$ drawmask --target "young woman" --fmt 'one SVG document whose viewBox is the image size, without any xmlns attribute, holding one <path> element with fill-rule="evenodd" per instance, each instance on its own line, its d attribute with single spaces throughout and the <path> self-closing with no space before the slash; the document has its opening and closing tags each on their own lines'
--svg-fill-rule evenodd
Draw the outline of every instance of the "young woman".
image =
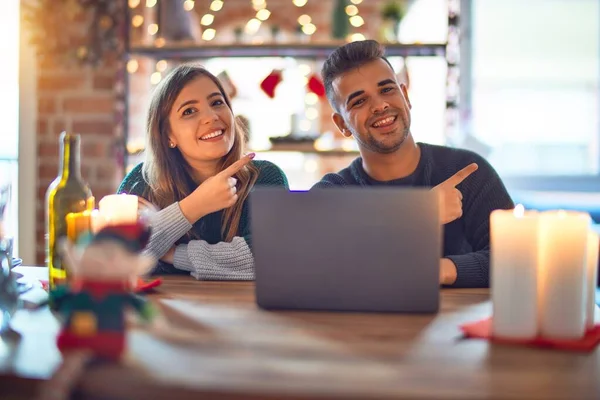
<svg viewBox="0 0 600 400">
<path fill-rule="evenodd" d="M 287 177 L 277 166 L 267 161 L 253 161 L 254 153 L 244 155 L 244 130 L 234 117 L 229 99 L 218 79 L 202 67 L 183 65 L 173 70 L 155 89 L 147 118 L 147 143 L 144 162 L 136 166 L 125 178 L 117 192 L 138 195 L 142 203 L 149 202 L 160 210 L 152 219 L 153 232 L 145 251 L 162 261 L 155 272 L 189 271 L 197 280 L 250 280 L 254 278 L 254 270 L 247 198 L 254 185 L 288 187 Z"/>
</svg>

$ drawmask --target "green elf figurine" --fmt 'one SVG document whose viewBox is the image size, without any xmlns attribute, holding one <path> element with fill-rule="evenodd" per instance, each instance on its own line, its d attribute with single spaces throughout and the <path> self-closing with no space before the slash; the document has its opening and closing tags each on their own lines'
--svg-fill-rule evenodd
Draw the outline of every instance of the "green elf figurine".
<svg viewBox="0 0 600 400">
<path fill-rule="evenodd" d="M 149 321 L 154 313 L 150 303 L 132 293 L 132 278 L 147 271 L 156 261 L 140 254 L 141 250 L 147 245 L 151 230 L 144 224 L 139 222 L 132 224 L 113 225 L 105 227 L 91 237 L 89 244 L 82 246 L 76 246 L 69 243 L 65 243 L 64 254 L 69 267 L 71 278 L 68 285 L 57 287 L 50 295 L 50 301 L 65 321 L 57 339 L 58 348 L 63 352 L 76 349 L 84 349 L 92 351 L 96 357 L 111 360 L 119 360 L 125 349 L 125 312 L 128 307 L 134 308 L 145 320 Z"/>
</svg>

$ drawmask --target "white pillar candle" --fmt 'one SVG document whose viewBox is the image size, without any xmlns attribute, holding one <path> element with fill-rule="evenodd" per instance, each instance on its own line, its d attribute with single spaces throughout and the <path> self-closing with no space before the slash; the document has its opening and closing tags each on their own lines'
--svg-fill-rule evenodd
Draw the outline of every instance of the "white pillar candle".
<svg viewBox="0 0 600 400">
<path fill-rule="evenodd" d="M 491 266 L 491 288 L 493 313 L 492 326 L 494 337 L 529 339 L 534 338 L 538 332 L 538 276 L 537 272 L 538 260 L 538 249 L 539 213 L 535 211 L 525 211 L 522 205 L 517 205 L 514 210 L 496 210 L 491 213 L 490 220 Z"/>
<path fill-rule="evenodd" d="M 134 195 L 124 194 L 117 194 L 113 195 L 109 195 L 102 198 L 99 203 L 99 211 L 102 220 L 105 226 L 110 225 L 119 224 L 136 223 L 138 216 L 138 197 Z"/>
<path fill-rule="evenodd" d="M 599 238 L 597 233 L 590 231 L 588 236 L 587 251 L 587 298 L 586 303 L 587 307 L 586 312 L 586 328 L 589 329 L 593 328 L 595 324 L 595 317 L 596 303 L 595 299 L 597 284 L 599 249 Z"/>
<path fill-rule="evenodd" d="M 584 335 L 586 318 L 586 270 L 587 256 L 586 252 L 591 219 L 588 213 L 564 211 L 548 211 L 541 213 L 540 219 L 540 297 L 540 332 L 542 336 L 550 338 L 579 339 Z"/>
</svg>

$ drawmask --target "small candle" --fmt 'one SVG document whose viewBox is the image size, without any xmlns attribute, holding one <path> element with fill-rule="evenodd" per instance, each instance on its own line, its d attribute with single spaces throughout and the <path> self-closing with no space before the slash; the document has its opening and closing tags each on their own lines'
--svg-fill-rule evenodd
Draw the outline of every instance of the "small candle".
<svg viewBox="0 0 600 400">
<path fill-rule="evenodd" d="M 586 307 L 587 305 L 586 314 L 586 328 L 591 330 L 595 325 L 595 320 L 596 300 L 595 298 L 597 286 L 598 263 L 599 253 L 599 238 L 597 233 L 590 231 L 588 235 L 587 250 L 587 294 Z"/>
<path fill-rule="evenodd" d="M 493 314 L 492 327 L 494 336 L 499 337 L 525 339 L 534 338 L 538 332 L 538 310 L 537 305 L 538 289 L 538 249 L 539 213 L 535 211 L 525 211 L 522 205 L 517 205 L 514 210 L 496 210 L 491 213 L 490 220 L 491 266 L 491 287 Z"/>
<path fill-rule="evenodd" d="M 90 218 L 91 216 L 90 226 L 92 233 L 95 234 L 104 226 L 104 222 L 102 216 L 99 211 L 98 209 L 94 209 L 91 212 Z"/>
<path fill-rule="evenodd" d="M 540 303 L 540 331 L 542 336 L 550 338 L 579 339 L 585 334 L 586 314 L 587 246 L 591 219 L 589 214 L 580 212 L 554 211 L 547 211 L 540 214 L 540 262 L 539 269 L 541 282 L 539 299 Z"/>
<path fill-rule="evenodd" d="M 67 233 L 67 237 L 72 243 L 76 243 L 79 238 L 82 234 L 91 231 L 91 210 L 86 210 L 78 213 L 70 213 L 66 215 Z"/>
<path fill-rule="evenodd" d="M 134 195 L 122 194 L 118 194 L 116 195 L 109 195 L 102 198 L 99 203 L 99 212 L 104 226 L 108 225 L 134 223 L 137 221 L 138 215 L 138 197 Z"/>
</svg>

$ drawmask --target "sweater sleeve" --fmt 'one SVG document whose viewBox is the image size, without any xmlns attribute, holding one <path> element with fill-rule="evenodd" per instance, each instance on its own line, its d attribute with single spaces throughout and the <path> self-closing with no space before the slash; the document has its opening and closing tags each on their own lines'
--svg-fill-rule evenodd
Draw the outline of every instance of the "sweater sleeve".
<svg viewBox="0 0 600 400">
<path fill-rule="evenodd" d="M 446 256 L 457 266 L 457 279 L 452 287 L 489 287 L 490 277 L 490 229 L 489 218 L 492 211 L 496 209 L 509 209 L 515 206 L 498 174 L 485 159 L 479 156 L 476 161 L 479 166 L 479 170 L 473 174 L 473 180 L 467 179 L 457 187 L 464 195 L 463 218 L 466 239 L 474 250 L 470 253 Z"/>
<path fill-rule="evenodd" d="M 249 247 L 243 238 L 235 237 L 232 242 L 221 242 L 214 244 L 210 244 L 203 240 L 193 240 L 186 244 L 176 245 L 173 266 L 177 269 L 190 272 L 194 278 L 204 280 L 250 280 L 254 278 L 254 266 L 252 254 Z M 152 221 L 152 234 L 144 253 L 157 259 L 161 258 L 192 226 L 182 213 L 178 203 L 174 203 L 153 216 Z"/>
<path fill-rule="evenodd" d="M 214 244 L 210 244 L 202 240 L 193 240 L 186 244 L 178 245 L 175 250 L 174 261 L 175 268 L 182 270 L 189 271 L 194 278 L 201 280 L 254 280 L 254 261 L 251 249 L 252 237 L 250 230 L 250 225 L 248 207 L 248 202 L 246 201 L 242 219 L 240 223 L 240 236 L 235 236 L 231 242 L 221 242 Z M 289 188 L 287 177 L 283 171 L 273 163 L 262 161 L 257 163 L 260 173 L 254 186 L 265 186 Z"/>
<path fill-rule="evenodd" d="M 283 171 L 276 165 L 267 161 L 255 161 L 256 164 L 259 169 L 259 175 L 255 183 L 254 187 L 280 187 L 286 190 L 289 190 L 289 185 L 287 177 Z M 246 201 L 244 208 L 243 217 L 240 223 L 240 227 L 239 231 L 240 235 L 245 241 L 251 252 L 252 249 L 252 236 L 250 228 L 250 215 L 248 202 Z"/>
<path fill-rule="evenodd" d="M 342 176 L 338 174 L 333 173 L 329 173 L 324 176 L 321 180 L 314 184 L 311 188 L 311 190 L 318 189 L 324 189 L 338 187 L 342 186 L 346 186 L 347 184 Z"/>
</svg>

